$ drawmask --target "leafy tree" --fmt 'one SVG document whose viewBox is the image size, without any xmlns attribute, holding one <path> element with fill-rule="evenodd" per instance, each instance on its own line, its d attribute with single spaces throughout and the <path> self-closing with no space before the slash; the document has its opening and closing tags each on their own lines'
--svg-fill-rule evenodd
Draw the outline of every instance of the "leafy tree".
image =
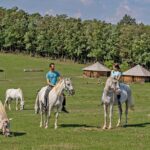
<svg viewBox="0 0 150 150">
<path fill-rule="evenodd" d="M 122 18 L 118 24 L 121 25 L 136 25 L 136 19 L 131 17 L 130 15 L 125 14 L 123 18 Z"/>
<path fill-rule="evenodd" d="M 111 67 L 113 62 L 117 62 L 121 63 L 124 70 L 133 63 L 139 63 L 144 65 L 148 68 L 150 68 L 150 26 L 142 24 L 137 24 L 135 19 L 128 15 L 124 16 L 117 25 L 113 25 L 96 19 L 92 20 L 84 20 L 71 18 L 64 14 L 62 15 L 51 16 L 49 15 L 41 16 L 39 13 L 29 14 L 23 10 L 18 9 L 18 7 L 14 7 L 10 9 L 7 9 L 0 7 L 0 50 L 8 52 L 19 52 L 28 53 L 33 56 L 35 55 L 46 56 L 65 60 L 66 59 L 70 59 L 80 63 L 85 63 L 90 61 L 94 61 L 98 60 L 105 64 L 106 66 Z"/>
<path fill-rule="evenodd" d="M 141 35 L 141 36 L 134 40 L 133 47 L 132 45 L 133 52 L 133 56 L 135 63 L 143 64 L 149 68 L 150 66 L 150 34 L 147 34 L 145 33 Z"/>
</svg>

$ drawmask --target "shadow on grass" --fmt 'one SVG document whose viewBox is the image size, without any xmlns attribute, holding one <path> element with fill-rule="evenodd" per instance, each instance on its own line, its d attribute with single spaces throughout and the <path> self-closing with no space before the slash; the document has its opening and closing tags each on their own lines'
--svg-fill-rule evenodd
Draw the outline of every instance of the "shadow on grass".
<svg viewBox="0 0 150 150">
<path fill-rule="evenodd" d="M 124 126 L 125 127 L 145 127 L 149 125 L 150 125 L 150 122 L 146 122 L 146 123 L 133 124 L 129 124 Z"/>
<path fill-rule="evenodd" d="M 14 137 L 26 135 L 26 133 L 24 132 L 11 132 L 11 135 Z"/>
<path fill-rule="evenodd" d="M 95 128 L 97 126 L 91 126 L 84 124 L 63 124 L 59 125 L 62 127 L 66 127 L 77 128 L 82 127 L 91 128 Z"/>
<path fill-rule="evenodd" d="M 29 110 L 34 110 L 34 108 L 24 108 L 23 112 L 24 111 Z"/>
<path fill-rule="evenodd" d="M 22 136 L 26 134 L 25 132 L 10 132 L 9 138 L 10 137 L 15 137 Z M 0 134 L 1 135 L 3 135 L 1 131 Z"/>
</svg>

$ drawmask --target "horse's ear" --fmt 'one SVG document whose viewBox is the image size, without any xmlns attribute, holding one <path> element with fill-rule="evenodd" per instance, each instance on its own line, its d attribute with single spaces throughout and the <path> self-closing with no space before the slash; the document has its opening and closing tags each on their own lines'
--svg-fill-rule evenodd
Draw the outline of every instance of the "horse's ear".
<svg viewBox="0 0 150 150">
<path fill-rule="evenodd" d="M 65 78 L 67 81 L 71 79 L 67 77 Z"/>
</svg>

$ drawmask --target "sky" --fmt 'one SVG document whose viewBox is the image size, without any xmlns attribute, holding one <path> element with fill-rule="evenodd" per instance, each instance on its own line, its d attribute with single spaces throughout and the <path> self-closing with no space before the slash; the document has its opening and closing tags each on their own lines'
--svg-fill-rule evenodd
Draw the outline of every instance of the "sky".
<svg viewBox="0 0 150 150">
<path fill-rule="evenodd" d="M 20 9 L 22 9 L 30 13 L 34 13 L 38 12 L 42 15 L 48 14 L 51 15 L 61 14 L 65 14 L 71 17 L 86 19 L 96 19 L 108 22 L 115 24 L 116 23 L 126 14 L 127 14 L 135 18 L 138 23 L 150 24 L 150 0 L 0 0 L 0 7 L 9 8 L 16 6 Z"/>
</svg>

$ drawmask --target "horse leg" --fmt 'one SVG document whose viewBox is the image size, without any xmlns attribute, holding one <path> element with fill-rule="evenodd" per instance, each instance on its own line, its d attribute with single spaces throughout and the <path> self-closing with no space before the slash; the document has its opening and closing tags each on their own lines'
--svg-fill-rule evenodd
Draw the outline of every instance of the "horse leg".
<svg viewBox="0 0 150 150">
<path fill-rule="evenodd" d="M 105 103 L 104 106 L 104 124 L 103 129 L 107 129 L 107 116 L 108 110 L 107 112 L 108 107 Z"/>
<path fill-rule="evenodd" d="M 110 104 L 110 110 L 109 119 L 110 117 L 109 129 L 112 129 L 112 121 L 113 109 L 113 104 Z"/>
<path fill-rule="evenodd" d="M 10 111 L 11 111 L 10 101 L 11 101 L 9 98 L 8 102 L 8 106 Z"/>
<path fill-rule="evenodd" d="M 126 104 L 125 117 L 125 127 L 127 125 L 128 121 L 128 101 L 126 101 L 125 104 Z"/>
<path fill-rule="evenodd" d="M 47 114 L 47 110 L 45 111 L 44 120 L 44 127 L 46 128 L 47 116 L 48 112 Z"/>
<path fill-rule="evenodd" d="M 50 118 L 51 112 L 52 107 L 48 107 L 50 108 L 46 111 L 48 111 L 46 114 L 46 120 L 45 127 L 47 130 L 49 122 Z"/>
<path fill-rule="evenodd" d="M 16 99 L 16 112 L 18 109 L 18 99 Z"/>
<path fill-rule="evenodd" d="M 122 105 L 120 105 L 122 104 L 118 105 L 119 118 L 118 120 L 117 127 L 119 127 L 121 123 L 122 111 Z"/>
<path fill-rule="evenodd" d="M 40 127 L 44 126 L 43 125 L 43 108 L 41 104 L 40 105 L 40 114 L 41 116 Z"/>
<path fill-rule="evenodd" d="M 8 107 L 8 98 L 6 97 L 4 105 L 5 108 Z"/>
<path fill-rule="evenodd" d="M 40 112 L 41 116 L 40 127 L 44 126 L 43 125 L 43 112 L 42 111 Z"/>
<path fill-rule="evenodd" d="M 57 126 L 58 122 L 59 110 L 57 107 L 57 111 L 55 115 L 55 122 L 54 126 L 55 124 L 55 129 L 57 129 L 58 125 Z"/>
</svg>

